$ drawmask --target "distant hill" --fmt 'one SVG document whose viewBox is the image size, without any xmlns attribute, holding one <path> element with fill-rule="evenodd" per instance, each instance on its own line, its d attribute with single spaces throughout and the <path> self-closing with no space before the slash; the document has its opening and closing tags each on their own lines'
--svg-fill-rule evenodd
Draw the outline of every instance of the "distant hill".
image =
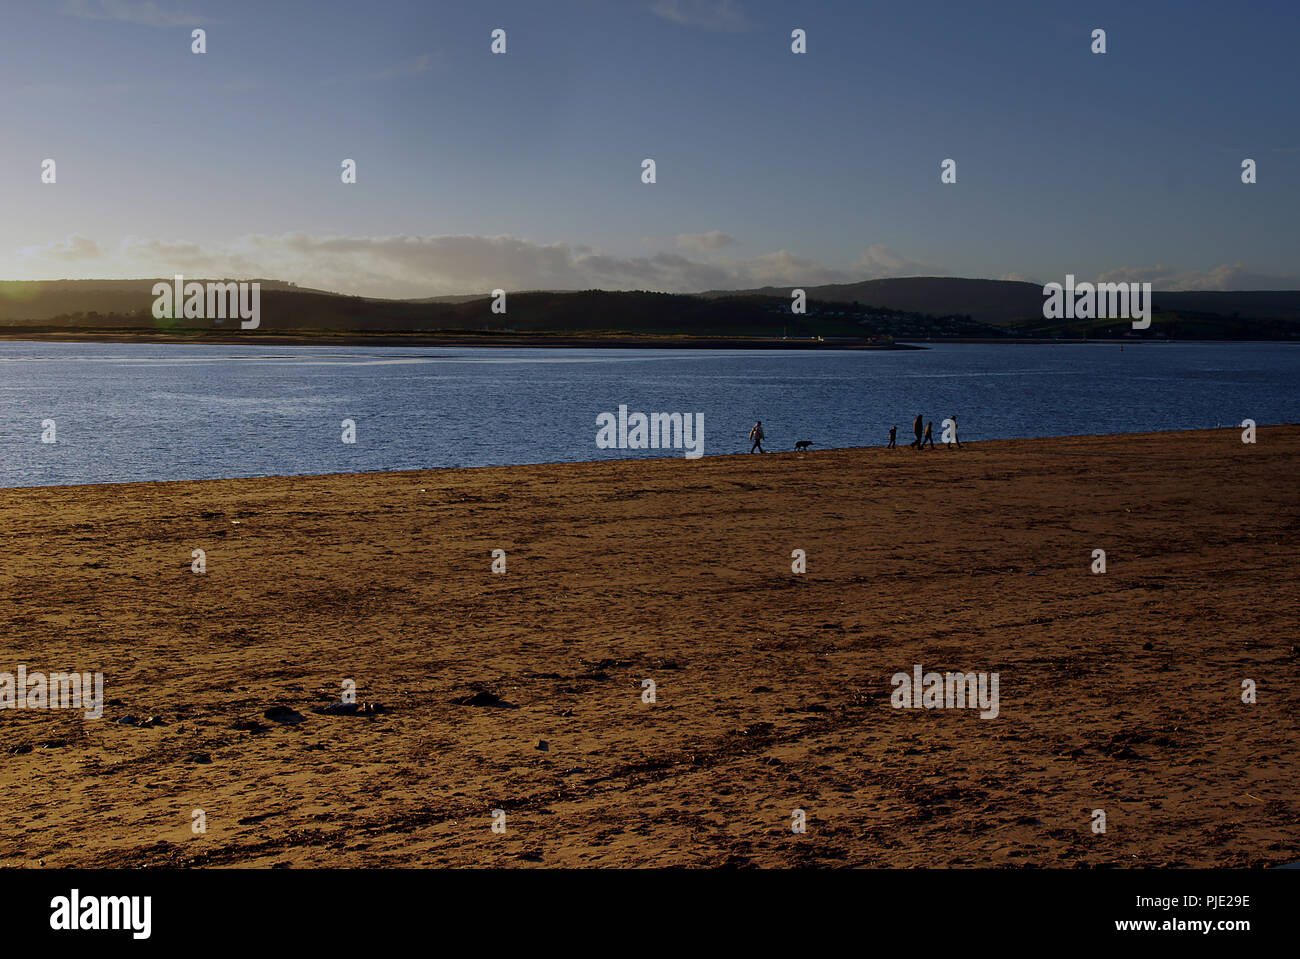
<svg viewBox="0 0 1300 959">
<path fill-rule="evenodd" d="M 484 294 L 401 300 L 349 296 L 261 279 L 261 330 L 274 332 L 397 333 L 452 331 L 530 333 L 623 333 L 711 337 L 924 339 L 929 338 L 1005 339 L 1010 337 L 1105 338 L 1136 335 L 1127 321 L 1049 321 L 1042 318 L 1042 287 L 1024 282 L 925 277 L 865 281 L 861 283 L 807 287 L 807 313 L 792 315 L 789 287 L 686 295 L 641 291 L 541 291 L 508 293 L 506 314 L 492 313 L 492 298 Z M 237 329 L 239 322 L 152 317 L 154 280 L 0 281 L 0 330 L 213 331 Z M 1152 329 L 1140 335 L 1216 339 L 1300 339 L 1300 291 L 1156 293 Z"/>
<path fill-rule="evenodd" d="M 1156 290 L 1153 294 L 1156 310 L 1189 314 L 1213 315 L 1246 319 L 1300 319 L 1300 291 L 1181 292 L 1163 292 Z"/>
<path fill-rule="evenodd" d="M 870 280 L 857 283 L 803 287 L 808 297 L 827 302 L 852 303 L 931 315 L 969 315 L 973 320 L 998 325 L 1011 325 L 1021 321 L 1041 321 L 1044 298 L 1041 285 L 1025 282 L 942 277 L 911 277 Z M 1186 292 L 1152 291 L 1156 312 L 1218 315 L 1226 318 L 1288 320 L 1300 320 L 1300 291 Z M 766 287 L 741 291 L 710 291 L 701 295 L 708 297 L 732 297 L 740 295 L 778 296 L 790 299 L 790 287 Z"/>
<path fill-rule="evenodd" d="M 937 277 L 910 277 L 871 280 L 855 283 L 802 287 L 810 299 L 841 303 L 857 303 L 868 306 L 931 315 L 967 315 L 985 323 L 1004 324 L 1020 319 L 1042 315 L 1042 286 L 1023 282 Z M 751 295 L 791 298 L 791 287 L 766 287 L 752 290 L 732 291 L 710 291 L 701 295 L 708 297 Z"/>
<path fill-rule="evenodd" d="M 151 291 L 155 283 L 162 281 L 171 282 L 172 277 L 158 279 L 23 281 L 0 281 L 0 323 L 48 320 L 63 315 L 89 313 L 127 315 L 150 310 L 154 298 Z M 263 297 L 269 292 L 315 293 L 331 297 L 337 294 L 311 290 L 276 280 L 260 280 Z"/>
<path fill-rule="evenodd" d="M 262 281 L 259 330 L 273 332 L 337 332 L 360 333 L 454 331 L 632 333 L 713 337 L 847 337 L 951 335 L 999 336 L 1000 329 L 955 319 L 941 329 L 919 318 L 883 311 L 857 314 L 837 304 L 809 303 L 806 315 L 791 315 L 789 299 L 757 296 L 715 297 L 640 291 L 521 292 L 508 294 L 506 314 L 492 313 L 490 296 L 449 297 L 426 300 L 393 300 L 356 297 L 298 288 L 284 283 Z M 238 329 L 238 321 L 172 318 L 157 320 L 152 315 L 154 280 L 102 281 L 0 282 L 0 329 L 161 331 Z"/>
</svg>

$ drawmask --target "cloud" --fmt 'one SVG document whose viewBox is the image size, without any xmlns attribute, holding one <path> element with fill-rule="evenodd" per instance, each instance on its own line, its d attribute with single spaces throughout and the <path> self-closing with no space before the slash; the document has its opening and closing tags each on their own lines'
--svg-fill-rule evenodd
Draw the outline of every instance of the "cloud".
<svg viewBox="0 0 1300 959">
<path fill-rule="evenodd" d="M 129 257 L 140 259 L 150 258 L 169 263 L 192 262 L 204 259 L 208 256 L 200 245 L 192 242 L 140 238 L 128 235 L 121 243 L 121 251 Z"/>
<path fill-rule="evenodd" d="M 655 15 L 680 25 L 721 32 L 740 32 L 750 29 L 752 25 L 745 15 L 738 0 L 658 0 L 651 9 Z"/>
<path fill-rule="evenodd" d="M 1153 267 L 1130 267 L 1116 269 L 1100 274 L 1097 282 L 1150 282 L 1155 290 L 1170 292 L 1189 291 L 1235 291 L 1292 290 L 1300 288 L 1300 275 L 1272 275 L 1255 272 L 1238 263 L 1229 265 L 1222 265 L 1207 271 L 1190 271 L 1180 272 L 1171 266 L 1159 264 Z"/>
<path fill-rule="evenodd" d="M 855 279 L 873 279 L 904 276 L 933 276 L 946 275 L 947 271 L 925 263 L 905 258 L 885 244 L 876 243 L 869 245 L 850 270 L 855 274 Z"/>
<path fill-rule="evenodd" d="M 19 252 L 21 256 L 32 259 L 62 261 L 70 261 L 96 259 L 101 258 L 101 250 L 96 242 L 78 234 L 72 234 L 60 241 L 55 241 L 43 246 L 22 248 Z"/>
<path fill-rule="evenodd" d="M 678 249 L 690 252 L 702 253 L 711 252 L 735 241 L 733 237 L 718 230 L 713 230 L 705 233 L 695 234 L 686 233 L 678 234 L 675 239 L 675 244 Z"/>
<path fill-rule="evenodd" d="M 349 236 L 296 233 L 247 235 L 224 244 L 208 246 L 186 240 L 127 236 L 114 248 L 101 248 L 83 236 L 20 251 L 29 263 L 64 263 L 96 257 L 96 277 L 156 277 L 181 273 L 191 277 L 270 278 L 291 281 L 302 286 L 368 296 L 400 298 L 487 292 L 497 287 L 509 290 L 635 289 L 676 292 L 837 283 L 889 275 L 929 274 L 944 272 L 907 259 L 881 244 L 872 245 L 848 268 L 833 267 L 784 249 L 745 259 L 713 254 L 702 260 L 674 250 L 639 256 L 618 256 L 582 244 L 540 243 L 514 236 L 436 235 Z M 718 230 L 703 234 L 684 234 L 688 243 L 715 250 L 732 239 Z M 79 275 L 62 267 L 62 275 Z"/>
<path fill-rule="evenodd" d="M 680 291 L 705 289 L 727 280 L 729 270 L 666 252 L 644 257 L 615 257 L 587 246 L 561 243 L 541 244 L 512 236 L 317 236 L 297 233 L 275 236 L 253 236 L 243 241 L 248 258 L 279 265 L 278 276 L 289 270 L 301 276 L 298 282 L 383 296 L 411 296 L 488 291 L 492 289 L 646 289 Z"/>
<path fill-rule="evenodd" d="M 1161 264 L 1151 267 L 1124 267 L 1102 273 L 1097 277 L 1097 282 L 1149 282 L 1162 284 L 1175 274 L 1174 268 Z"/>
<path fill-rule="evenodd" d="M 676 250 L 662 250 L 647 255 L 623 256 L 575 243 L 542 243 L 510 235 L 319 235 L 302 232 L 246 235 L 221 244 L 203 244 L 184 239 L 127 236 L 113 246 L 75 233 L 39 246 L 21 247 L 8 262 L 15 279 L 168 277 L 177 273 L 196 278 L 275 279 L 296 282 L 299 286 L 380 298 L 416 298 L 452 294 L 485 294 L 498 287 L 509 291 L 603 289 L 695 293 L 711 290 L 814 286 L 902 276 L 945 276 L 949 270 L 909 258 L 883 243 L 870 244 L 846 266 L 830 265 L 785 249 L 750 257 L 727 256 L 722 251 L 735 241 L 727 233 L 713 231 L 675 236 Z M 1167 264 L 1114 269 L 1098 276 L 1100 282 L 1151 282 L 1157 291 L 1229 291 L 1300 289 L 1300 277 L 1263 274 L 1236 262 L 1204 271 L 1181 271 Z M 1023 274 L 1006 273 L 1000 278 L 1036 282 Z"/>
<path fill-rule="evenodd" d="M 153 0 L 65 0 L 62 10 L 63 14 L 91 20 L 123 22 L 163 28 L 200 25 L 211 22 L 200 14 L 186 10 L 166 7 Z"/>
<path fill-rule="evenodd" d="M 190 241 L 139 237 L 128 235 L 122 239 L 117 248 L 103 254 L 105 263 L 117 267 L 120 275 L 129 277 L 150 276 L 165 276 L 177 273 L 215 277 L 253 277 L 267 275 L 261 271 L 260 264 L 235 250 L 209 249 Z"/>
<path fill-rule="evenodd" d="M 782 250 L 743 261 L 728 261 L 730 280 L 713 288 L 806 285 L 810 286 L 849 282 L 862 278 L 853 271 L 828 267 L 815 260 L 800 256 L 788 250 Z"/>
</svg>

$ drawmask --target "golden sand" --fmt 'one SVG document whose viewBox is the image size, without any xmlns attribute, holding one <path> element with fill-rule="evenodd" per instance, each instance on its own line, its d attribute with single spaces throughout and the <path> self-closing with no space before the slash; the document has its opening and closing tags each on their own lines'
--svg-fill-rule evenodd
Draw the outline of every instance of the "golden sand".
<svg viewBox="0 0 1300 959">
<path fill-rule="evenodd" d="M 1300 427 L 1270 427 L 1248 446 L 1234 430 L 966 444 L 965 450 L 872 449 L 359 475 L 0 490 L 0 671 L 103 671 L 107 704 L 98 721 L 71 710 L 0 710 L 0 864 L 30 866 L 335 866 L 1256 865 L 1300 860 L 1298 519 Z M 933 670 L 998 672 L 1001 704 L 996 720 L 969 709 L 892 709 L 891 675 Z M 377 715 L 315 713 L 340 697 L 348 679 Z M 510 706 L 459 705 L 457 701 L 487 691 Z M 807 552 L 807 572 L 790 571 L 794 549 Z M 505 550 L 507 572 L 492 573 L 492 550 Z M 1256 681 L 1258 702 L 1242 703 L 1244 679 Z M 1094 549 L 1106 550 L 1107 572 L 1092 573 Z M 206 573 L 192 572 L 192 550 L 206 551 Z M 807 832 L 791 831 L 793 810 L 806 812 Z M 643 702 L 644 679 L 655 681 L 655 703 Z M 496 809 L 505 810 L 505 833 L 491 830 Z M 287 706 L 300 722 L 265 716 Z M 122 725 L 128 715 L 166 725 Z"/>
</svg>

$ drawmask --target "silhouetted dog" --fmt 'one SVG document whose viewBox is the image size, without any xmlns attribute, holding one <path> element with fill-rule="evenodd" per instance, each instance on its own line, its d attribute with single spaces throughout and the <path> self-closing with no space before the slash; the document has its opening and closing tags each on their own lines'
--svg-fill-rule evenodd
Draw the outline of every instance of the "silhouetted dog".
<svg viewBox="0 0 1300 959">
<path fill-rule="evenodd" d="M 806 451 L 812 445 L 812 441 L 803 440 L 797 442 L 795 445 L 795 451 Z"/>
</svg>

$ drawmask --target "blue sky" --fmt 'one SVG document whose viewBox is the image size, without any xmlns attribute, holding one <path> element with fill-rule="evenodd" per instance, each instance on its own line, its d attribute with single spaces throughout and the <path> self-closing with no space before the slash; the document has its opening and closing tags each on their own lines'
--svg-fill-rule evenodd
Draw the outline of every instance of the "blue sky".
<svg viewBox="0 0 1300 959">
<path fill-rule="evenodd" d="M 1300 288 L 1299 3 L 761 2 L 754 0 L 566 0 L 464 3 L 200 0 L 12 0 L 0 38 L 0 278 L 259 275 L 366 295 L 417 296 L 502 289 L 606 287 L 679 290 L 839 282 L 891 275 L 1151 279 L 1158 289 Z M 490 54 L 490 31 L 507 30 L 507 54 Z M 790 52 L 790 31 L 807 30 L 808 53 Z M 1107 30 L 1107 54 L 1090 53 L 1092 29 Z M 957 160 L 957 184 L 940 183 L 942 159 Z M 1257 160 L 1258 183 L 1241 184 L 1241 161 Z M 357 184 L 340 183 L 342 159 L 357 161 Z M 40 183 L 41 160 L 57 161 L 57 183 Z M 206 30 L 207 53 L 190 53 L 193 28 Z M 656 159 L 657 183 L 640 182 L 644 157 Z"/>
</svg>

